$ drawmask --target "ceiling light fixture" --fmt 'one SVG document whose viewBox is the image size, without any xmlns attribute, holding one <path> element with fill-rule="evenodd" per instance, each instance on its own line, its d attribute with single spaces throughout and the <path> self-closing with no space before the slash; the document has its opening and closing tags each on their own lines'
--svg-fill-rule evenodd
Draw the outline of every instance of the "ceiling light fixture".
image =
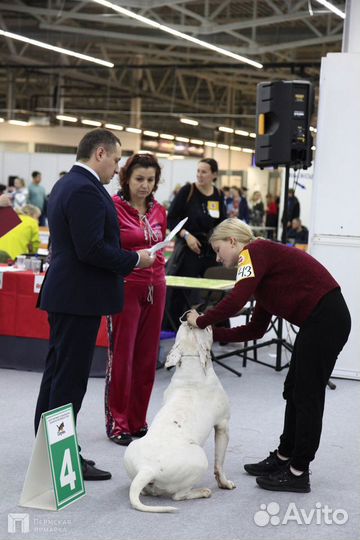
<svg viewBox="0 0 360 540">
<path fill-rule="evenodd" d="M 190 143 L 198 145 L 204 145 L 204 141 L 203 140 L 195 139 L 190 139 Z"/>
<path fill-rule="evenodd" d="M 229 145 L 220 143 L 221 144 L 217 144 L 217 147 L 223 149 L 229 149 Z"/>
<path fill-rule="evenodd" d="M 254 153 L 254 150 L 249 148 L 242 148 L 242 151 L 246 153 Z"/>
<path fill-rule="evenodd" d="M 102 123 L 99 121 L 92 120 L 88 119 L 82 119 L 81 122 L 82 124 L 96 127 L 100 127 Z"/>
<path fill-rule="evenodd" d="M 176 136 L 175 139 L 176 141 L 181 142 L 187 143 L 189 142 L 189 138 L 184 137 L 180 136 Z"/>
<path fill-rule="evenodd" d="M 254 61 L 225 49 L 221 48 L 188 35 L 140 15 L 106 0 L 93 0 L 94 2 L 114 10 L 121 14 L 135 19 L 147 25 L 193 43 L 234 59 L 248 64 L 260 69 L 264 66 L 261 63 Z"/>
<path fill-rule="evenodd" d="M 0 118 L 0 123 L 4 123 L 5 121 L 5 119 L 4 118 Z"/>
<path fill-rule="evenodd" d="M 175 136 L 170 134 L 162 133 L 160 133 L 160 138 L 168 140 L 174 140 L 175 138 Z"/>
<path fill-rule="evenodd" d="M 106 123 L 105 126 L 105 128 L 112 130 L 122 131 L 125 128 L 121 125 L 119 125 L 110 123 Z"/>
<path fill-rule="evenodd" d="M 217 146 L 215 142 L 207 141 L 204 142 L 205 146 L 210 147 L 215 147 Z"/>
<path fill-rule="evenodd" d="M 325 7 L 343 19 L 345 19 L 346 15 L 346 14 L 329 2 L 330 1 L 324 0 L 316 0 L 317 2 Z"/>
<path fill-rule="evenodd" d="M 256 138 L 256 133 L 252 132 L 250 134 L 249 132 L 249 137 L 252 138 Z"/>
<path fill-rule="evenodd" d="M 138 134 L 142 132 L 142 130 L 138 128 L 128 127 L 126 127 L 125 130 L 126 131 L 130 133 Z"/>
<path fill-rule="evenodd" d="M 29 122 L 20 120 L 12 119 L 7 123 L 14 125 L 21 126 L 29 126 L 30 124 Z"/>
<path fill-rule="evenodd" d="M 199 124 L 199 122 L 195 120 L 187 118 L 180 118 L 180 122 L 186 124 L 196 126 L 200 125 Z"/>
<path fill-rule="evenodd" d="M 156 137 L 156 139 L 159 135 L 159 133 L 154 131 L 146 130 L 144 132 L 143 130 L 143 135 L 151 137 Z"/>
<path fill-rule="evenodd" d="M 5 37 L 21 41 L 39 47 L 54 51 L 63 54 L 75 57 L 84 60 L 92 62 L 106 67 L 113 68 L 114 64 L 113 63 L 98 59 L 94 57 L 80 53 L 75 52 L 64 48 L 55 46 L 42 42 L 32 39 L 26 37 L 21 35 L 5 31 L 0 29 L 0 35 L 3 35 Z"/>
<path fill-rule="evenodd" d="M 64 115 L 58 114 L 60 115 L 56 115 L 56 119 L 62 121 L 73 122 L 73 123 L 78 121 L 78 119 L 77 118 L 72 116 Z"/>
<path fill-rule="evenodd" d="M 219 131 L 227 133 L 234 133 L 234 129 L 229 127 L 223 126 L 219 126 L 218 129 Z"/>
<path fill-rule="evenodd" d="M 239 130 L 235 130 L 235 134 L 242 136 L 249 136 L 249 132 L 244 130 L 238 129 Z"/>
</svg>

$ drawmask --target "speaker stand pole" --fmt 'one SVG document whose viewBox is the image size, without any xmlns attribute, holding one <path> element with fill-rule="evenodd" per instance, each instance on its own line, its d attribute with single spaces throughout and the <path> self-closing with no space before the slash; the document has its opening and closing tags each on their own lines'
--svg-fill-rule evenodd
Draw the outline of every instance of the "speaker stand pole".
<svg viewBox="0 0 360 540">
<path fill-rule="evenodd" d="M 290 166 L 286 164 L 285 171 L 285 181 L 284 202 L 284 206 L 282 222 L 283 226 L 281 240 L 282 243 L 285 244 L 287 243 L 287 234 L 288 212 L 288 200 L 289 184 L 289 180 Z"/>
<path fill-rule="evenodd" d="M 283 226 L 281 240 L 282 244 L 287 244 L 287 233 L 288 211 L 288 198 L 289 186 L 290 166 L 287 164 L 285 167 L 285 176 L 284 197 Z M 279 316 L 278 321 L 277 337 L 276 358 L 276 365 L 275 370 L 280 372 L 282 365 L 282 361 L 283 331 L 283 320 Z"/>
</svg>

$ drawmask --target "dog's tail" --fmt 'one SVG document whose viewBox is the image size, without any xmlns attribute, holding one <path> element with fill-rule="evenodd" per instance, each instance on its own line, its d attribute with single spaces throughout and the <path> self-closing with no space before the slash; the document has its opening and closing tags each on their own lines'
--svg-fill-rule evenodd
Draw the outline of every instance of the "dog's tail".
<svg viewBox="0 0 360 540">
<path fill-rule="evenodd" d="M 131 484 L 129 493 L 131 505 L 137 510 L 147 512 L 172 512 L 177 510 L 177 508 L 169 506 L 152 506 L 144 505 L 140 500 L 140 494 L 142 490 L 147 484 L 153 480 L 155 476 L 155 472 L 150 468 L 145 468 L 140 470 L 134 478 Z"/>
</svg>

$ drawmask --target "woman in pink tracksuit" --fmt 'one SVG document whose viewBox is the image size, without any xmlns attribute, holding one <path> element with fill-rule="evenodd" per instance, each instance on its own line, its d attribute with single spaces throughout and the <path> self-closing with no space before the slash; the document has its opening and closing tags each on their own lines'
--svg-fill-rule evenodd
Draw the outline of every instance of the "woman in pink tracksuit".
<svg viewBox="0 0 360 540">
<path fill-rule="evenodd" d="M 106 428 L 108 437 L 114 442 L 121 445 L 128 445 L 134 437 L 144 436 L 147 430 L 146 415 L 154 380 L 159 348 L 160 334 L 166 295 L 165 270 L 165 260 L 162 252 L 158 251 L 153 266 L 145 269 L 136 269 L 125 279 L 125 301 L 123 311 L 108 318 L 109 338 L 110 343 L 106 377 L 105 398 Z M 148 248 L 164 239 L 167 225 L 165 209 L 153 197 L 160 179 L 160 167 L 155 157 L 149 154 L 136 154 L 129 158 L 120 172 L 120 192 L 113 197 L 120 225 L 121 244 L 124 249 L 135 251 Z"/>
</svg>

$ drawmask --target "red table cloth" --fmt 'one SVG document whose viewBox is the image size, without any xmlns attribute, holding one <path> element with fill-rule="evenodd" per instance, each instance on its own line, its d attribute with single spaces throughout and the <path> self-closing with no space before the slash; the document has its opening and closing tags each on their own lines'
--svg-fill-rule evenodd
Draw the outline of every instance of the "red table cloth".
<svg viewBox="0 0 360 540">
<path fill-rule="evenodd" d="M 34 291 L 35 278 L 39 276 L 30 271 L 24 271 L 22 272 L 6 272 L 2 273 L 2 288 L 0 288 L 0 335 L 7 336 L 42 339 L 46 340 L 49 339 L 49 327 L 47 317 L 47 313 L 36 308 L 38 293 Z M 108 343 L 108 339 L 106 327 L 106 318 L 102 317 L 101 324 L 98 335 L 96 345 L 102 347 L 107 347 Z"/>
</svg>

